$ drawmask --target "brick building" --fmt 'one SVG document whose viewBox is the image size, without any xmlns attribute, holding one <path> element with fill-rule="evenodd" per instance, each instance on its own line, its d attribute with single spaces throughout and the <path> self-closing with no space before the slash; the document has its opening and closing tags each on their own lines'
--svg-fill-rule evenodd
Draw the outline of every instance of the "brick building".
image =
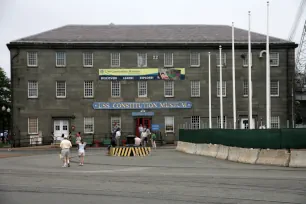
<svg viewBox="0 0 306 204">
<path fill-rule="evenodd" d="M 123 134 L 135 134 L 138 125 L 143 124 L 160 130 L 168 142 L 173 142 L 178 135 L 178 127 L 204 128 L 208 126 L 208 52 L 211 52 L 212 88 L 212 118 L 214 128 L 220 127 L 220 108 L 218 87 L 219 83 L 219 45 L 222 45 L 224 113 L 224 127 L 233 128 L 232 105 L 232 72 L 231 27 L 222 25 L 110 25 L 98 26 L 90 25 L 70 25 L 58 28 L 11 42 L 7 45 L 11 53 L 11 67 L 13 94 L 13 130 L 20 137 L 38 134 L 41 130 L 44 138 L 49 137 L 51 132 L 58 136 L 63 133 L 68 134 L 72 127 L 85 134 L 95 134 L 96 137 L 110 133 L 114 125 L 121 126 Z M 271 37 L 271 101 L 272 107 L 271 128 L 286 127 L 292 121 L 292 79 L 294 72 L 294 49 L 298 46 L 294 43 Z M 265 123 L 265 45 L 265 35 L 252 32 L 252 70 L 253 92 L 253 113 L 254 127 L 258 128 L 261 122 Z M 248 119 L 247 46 L 248 34 L 246 30 L 235 28 L 235 41 L 237 124 L 238 128 L 245 128 L 243 121 Z M 168 80 L 163 77 L 173 78 L 175 80 Z"/>
</svg>

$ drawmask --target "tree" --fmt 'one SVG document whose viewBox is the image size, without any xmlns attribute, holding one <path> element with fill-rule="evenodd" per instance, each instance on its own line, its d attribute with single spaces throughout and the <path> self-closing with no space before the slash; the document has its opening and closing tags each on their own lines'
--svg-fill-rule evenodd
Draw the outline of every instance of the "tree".
<svg viewBox="0 0 306 204">
<path fill-rule="evenodd" d="M 11 107 L 11 95 L 10 80 L 6 75 L 6 73 L 3 68 L 0 67 L 0 107 L 1 105 L 0 109 L 4 104 L 4 106 L 12 108 Z"/>
</svg>

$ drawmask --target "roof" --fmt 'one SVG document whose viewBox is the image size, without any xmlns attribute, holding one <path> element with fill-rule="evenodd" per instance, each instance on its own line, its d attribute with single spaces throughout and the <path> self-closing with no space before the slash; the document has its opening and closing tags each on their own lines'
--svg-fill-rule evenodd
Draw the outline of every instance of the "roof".
<svg viewBox="0 0 306 204">
<path fill-rule="evenodd" d="M 117 25 L 111 24 L 109 25 L 68 25 L 30 36 L 22 38 L 10 43 L 198 43 L 231 43 L 232 39 L 232 27 L 227 25 Z M 235 28 L 235 43 L 248 43 L 248 31 L 240 28 Z M 266 35 L 253 32 L 251 34 L 251 39 L 252 43 L 262 43 L 266 42 Z M 273 43 L 281 44 L 294 43 L 286 40 L 274 37 L 270 37 L 270 42 Z"/>
</svg>

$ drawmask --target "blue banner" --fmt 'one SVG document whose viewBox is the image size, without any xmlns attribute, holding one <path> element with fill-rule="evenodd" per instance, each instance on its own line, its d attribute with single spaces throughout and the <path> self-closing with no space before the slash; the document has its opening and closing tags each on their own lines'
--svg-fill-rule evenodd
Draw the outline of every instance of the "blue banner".
<svg viewBox="0 0 306 204">
<path fill-rule="evenodd" d="M 92 106 L 94 108 L 92 109 L 101 110 L 133 110 L 152 109 L 188 109 L 192 108 L 192 102 L 188 101 L 157 101 L 153 102 L 94 102 Z"/>
<path fill-rule="evenodd" d="M 154 112 L 132 112 L 132 116 L 154 116 Z"/>
</svg>

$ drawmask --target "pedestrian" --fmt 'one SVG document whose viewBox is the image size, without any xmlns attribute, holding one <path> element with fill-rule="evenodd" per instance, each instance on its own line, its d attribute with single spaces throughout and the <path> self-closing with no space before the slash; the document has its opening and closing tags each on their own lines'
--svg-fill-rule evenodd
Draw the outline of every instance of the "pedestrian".
<svg viewBox="0 0 306 204">
<path fill-rule="evenodd" d="M 84 164 L 84 159 L 85 155 L 86 143 L 85 144 L 82 138 L 80 142 L 78 145 L 78 155 L 80 159 L 80 164 L 78 165 L 83 166 Z"/>
<path fill-rule="evenodd" d="M 155 132 L 152 132 L 151 137 L 152 148 L 156 150 L 156 136 Z"/>
<path fill-rule="evenodd" d="M 76 135 L 76 144 L 77 146 L 80 142 L 82 138 L 81 136 L 81 132 L 78 132 Z"/>
<path fill-rule="evenodd" d="M 141 134 L 141 143 L 143 147 L 146 147 L 147 141 L 147 132 L 145 131 L 144 130 Z"/>
<path fill-rule="evenodd" d="M 63 166 L 61 167 L 68 167 L 66 166 L 70 167 L 70 163 L 69 159 L 70 155 L 70 149 L 72 146 L 71 142 L 68 139 L 68 135 L 61 134 L 64 139 L 63 139 L 60 144 L 61 151 L 61 155 L 63 160 Z"/>
<path fill-rule="evenodd" d="M 117 146 L 120 146 L 120 142 L 121 132 L 120 128 L 117 128 L 115 135 L 116 143 Z"/>
<path fill-rule="evenodd" d="M 139 147 L 141 144 L 141 140 L 137 135 L 134 139 L 135 141 L 134 145 L 135 147 Z"/>
</svg>

